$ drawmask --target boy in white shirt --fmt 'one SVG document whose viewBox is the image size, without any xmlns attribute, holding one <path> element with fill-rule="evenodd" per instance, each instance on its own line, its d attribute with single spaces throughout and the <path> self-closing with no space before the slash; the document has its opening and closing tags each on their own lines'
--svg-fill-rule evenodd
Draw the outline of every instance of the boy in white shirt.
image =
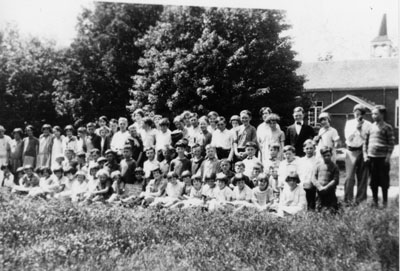
<svg viewBox="0 0 400 271">
<path fill-rule="evenodd" d="M 295 155 L 296 151 L 294 147 L 290 145 L 288 145 L 283 148 L 283 153 L 285 160 L 281 161 L 278 171 L 278 185 L 280 190 L 282 191 L 283 187 L 287 185 L 286 178 L 290 173 L 297 173 L 298 167 L 299 158 Z"/>
<path fill-rule="evenodd" d="M 245 178 L 243 174 L 236 174 L 234 178 L 234 183 L 235 181 L 236 185 L 233 190 L 233 200 L 232 204 L 235 206 L 242 206 L 251 207 L 252 205 L 251 203 L 253 196 L 252 190 L 245 184 Z"/>
<path fill-rule="evenodd" d="M 298 173 L 300 181 L 302 184 L 306 194 L 307 204 L 307 210 L 315 210 L 316 204 L 316 197 L 317 193 L 316 188 L 312 183 L 314 175 L 314 168 L 317 162 L 315 154 L 315 146 L 312 140 L 308 139 L 303 143 L 305 156 L 299 159 L 298 168 Z"/>
<path fill-rule="evenodd" d="M 245 166 L 245 169 L 244 174 L 250 178 L 253 171 L 254 166 L 259 165 L 257 164 L 261 163 L 260 161 L 255 155 L 257 151 L 257 144 L 254 142 L 250 141 L 246 143 L 246 145 L 245 149 L 247 157 L 246 158 L 242 160 Z"/>
<path fill-rule="evenodd" d="M 227 185 L 229 181 L 227 176 L 226 175 L 222 173 L 218 173 L 216 177 L 217 183 L 217 190 L 215 199 L 211 200 L 208 204 L 209 209 L 210 211 L 217 210 L 223 208 L 226 204 L 227 202 L 231 201 L 233 197 L 233 193 L 232 191 Z"/>
</svg>

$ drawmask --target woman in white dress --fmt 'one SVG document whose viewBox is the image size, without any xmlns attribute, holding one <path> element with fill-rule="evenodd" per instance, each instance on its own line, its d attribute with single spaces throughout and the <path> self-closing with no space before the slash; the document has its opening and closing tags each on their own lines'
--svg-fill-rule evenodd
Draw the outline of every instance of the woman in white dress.
<svg viewBox="0 0 400 271">
<path fill-rule="evenodd" d="M 54 168 L 58 166 L 58 164 L 55 159 L 61 155 L 64 155 L 64 150 L 65 152 L 63 145 L 64 137 L 61 133 L 61 128 L 58 126 L 54 126 L 53 128 L 53 132 L 54 136 L 53 137 L 53 141 L 51 153 L 51 167 L 53 171 L 54 169 Z"/>
</svg>

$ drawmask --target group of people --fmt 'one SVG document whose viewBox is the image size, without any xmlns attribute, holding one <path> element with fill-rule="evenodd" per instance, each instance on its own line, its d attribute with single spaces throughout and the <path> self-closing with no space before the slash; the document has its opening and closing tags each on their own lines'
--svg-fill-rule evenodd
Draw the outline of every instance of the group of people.
<svg viewBox="0 0 400 271">
<path fill-rule="evenodd" d="M 131 205 L 160 206 L 171 208 L 186 208 L 197 206 L 211 210 L 230 208 L 238 210 L 249 209 L 274 212 L 280 215 L 297 213 L 302 211 L 328 209 L 336 212 L 338 205 L 335 189 L 339 182 L 339 170 L 336 164 L 336 149 L 341 141 L 337 130 L 331 126 L 329 113 L 321 113 L 318 120 L 321 126 L 318 132 L 304 122 L 304 109 L 297 106 L 293 112 L 294 123 L 284 132 L 279 125 L 280 117 L 265 106 L 260 111 L 263 122 L 256 128 L 250 124 L 252 116 L 250 111 L 244 110 L 228 120 L 214 111 L 200 117 L 195 113 L 186 111 L 172 119 L 175 130 L 170 129 L 170 119 L 159 116 L 149 117 L 140 108 L 132 114 L 133 124 L 128 126 L 128 119 L 123 117 L 109 120 L 104 116 L 77 129 L 77 136 L 73 125 L 68 125 L 64 128 L 44 124 L 41 128 L 42 134 L 36 139 L 34 126 L 28 125 L 25 129 L 15 128 L 12 133 L 12 138 L 6 135 L 4 127 L 0 125 L 0 184 L 13 193 L 25 194 L 31 197 L 62 198 L 85 202 L 102 201 Z M 372 111 L 373 124 L 365 119 L 367 108 L 357 104 L 354 108 L 354 119 L 348 121 L 345 128 L 346 164 L 345 201 L 352 204 L 355 175 L 357 179 L 357 204 L 367 199 L 368 178 L 372 190 L 374 203 L 378 204 L 378 187 L 382 187 L 383 203 L 387 204 L 390 158 L 394 144 L 393 128 L 383 120 L 386 112 L 384 106 L 376 106 Z"/>
</svg>

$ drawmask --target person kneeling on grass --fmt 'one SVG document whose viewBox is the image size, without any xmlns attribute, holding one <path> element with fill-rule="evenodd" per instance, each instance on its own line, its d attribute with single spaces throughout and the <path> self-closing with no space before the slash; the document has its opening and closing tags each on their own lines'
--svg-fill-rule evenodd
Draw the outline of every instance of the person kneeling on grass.
<svg viewBox="0 0 400 271">
<path fill-rule="evenodd" d="M 293 215 L 302 211 L 306 209 L 307 205 L 306 197 L 305 192 L 302 186 L 298 185 L 301 182 L 296 172 L 290 172 L 286 178 L 286 184 L 283 189 L 281 194 L 278 209 L 278 216 L 283 216 L 286 214 Z"/>
<path fill-rule="evenodd" d="M 120 200 L 123 193 L 123 188 L 122 175 L 120 171 L 118 170 L 111 172 L 112 185 L 113 193 L 109 199 L 107 201 L 108 203 L 115 202 Z"/>
<path fill-rule="evenodd" d="M 338 203 L 337 198 L 335 193 L 336 187 L 339 182 L 339 171 L 338 167 L 332 160 L 332 148 L 325 146 L 320 149 L 320 153 L 323 159 L 323 162 L 318 163 L 314 170 L 315 177 L 314 184 L 317 189 L 317 210 L 320 211 L 323 209 L 328 209 L 334 212 L 338 210 Z"/>
<path fill-rule="evenodd" d="M 182 196 L 185 184 L 182 182 L 178 180 L 178 175 L 176 172 L 172 171 L 167 174 L 167 178 L 168 182 L 165 189 L 165 193 L 164 196 L 155 198 L 155 200 L 149 205 L 152 206 L 160 206 L 169 207 L 178 202 L 179 201 L 185 199 Z"/>
<path fill-rule="evenodd" d="M 223 173 L 219 173 L 216 175 L 217 185 L 215 199 L 210 200 L 208 203 L 208 207 L 210 211 L 212 211 L 224 208 L 228 202 L 232 201 L 233 196 L 233 192 L 232 191 L 229 187 L 228 185 L 229 181 L 228 177 Z"/>
</svg>

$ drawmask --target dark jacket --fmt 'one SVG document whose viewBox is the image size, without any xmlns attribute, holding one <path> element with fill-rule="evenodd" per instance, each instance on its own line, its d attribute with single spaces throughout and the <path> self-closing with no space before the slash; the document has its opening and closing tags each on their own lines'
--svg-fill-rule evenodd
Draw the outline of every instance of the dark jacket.
<svg viewBox="0 0 400 271">
<path fill-rule="evenodd" d="M 315 135 L 314 130 L 311 126 L 304 124 L 303 124 L 299 134 L 296 133 L 296 131 L 295 124 L 293 124 L 287 128 L 285 141 L 285 145 L 292 145 L 296 150 L 296 156 L 303 157 L 305 154 L 303 150 L 303 143 L 308 139 L 313 139 L 314 135 Z"/>
</svg>

